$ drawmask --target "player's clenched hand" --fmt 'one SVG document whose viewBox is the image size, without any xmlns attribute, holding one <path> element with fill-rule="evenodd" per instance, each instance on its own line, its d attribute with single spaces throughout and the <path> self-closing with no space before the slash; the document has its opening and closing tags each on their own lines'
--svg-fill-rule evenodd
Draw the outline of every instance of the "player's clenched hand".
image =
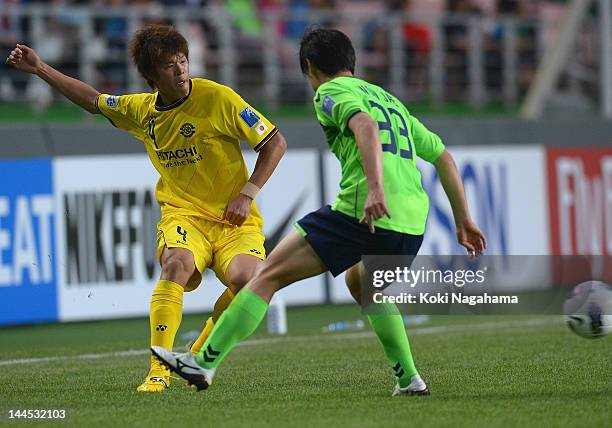
<svg viewBox="0 0 612 428">
<path fill-rule="evenodd" d="M 241 193 L 229 202 L 220 220 L 227 220 L 231 224 L 237 226 L 241 226 L 244 222 L 248 216 L 250 212 L 253 200 L 249 197 Z"/>
<path fill-rule="evenodd" d="M 368 224 L 370 233 L 374 234 L 375 232 L 374 221 L 379 219 L 386 215 L 391 219 L 391 215 L 387 207 L 385 194 L 383 188 L 376 188 L 378 189 L 369 190 L 367 196 L 364 207 L 364 214 L 360 221 L 361 224 Z"/>
<path fill-rule="evenodd" d="M 15 48 L 11 52 L 6 60 L 6 63 L 13 66 L 17 69 L 28 73 L 35 74 L 41 65 L 41 61 L 40 59 L 33 49 L 25 45 L 17 44 Z"/>
<path fill-rule="evenodd" d="M 458 242 L 467 249 L 468 255 L 473 256 L 479 256 L 483 254 L 486 249 L 486 240 L 484 235 L 475 223 L 472 220 L 468 219 L 456 226 Z"/>
</svg>

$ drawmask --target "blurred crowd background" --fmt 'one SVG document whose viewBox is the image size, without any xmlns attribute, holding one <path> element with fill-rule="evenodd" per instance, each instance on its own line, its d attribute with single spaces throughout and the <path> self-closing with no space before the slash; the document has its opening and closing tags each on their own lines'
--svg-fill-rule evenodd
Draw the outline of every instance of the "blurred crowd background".
<svg viewBox="0 0 612 428">
<path fill-rule="evenodd" d="M 477 109 L 494 102 L 512 108 L 524 97 L 546 49 L 554 44 L 561 31 L 560 22 L 566 2 L 550 0 L 225 0 L 89 0 L 0 0 L 0 47 L 5 54 L 19 41 L 35 47 L 45 61 L 67 73 L 85 80 L 103 92 L 118 93 L 147 90 L 130 63 L 126 45 L 133 31 L 145 23 L 160 22 L 175 25 L 190 42 L 191 75 L 207 77 L 234 86 L 244 97 L 273 106 L 305 102 L 312 95 L 300 74 L 297 53 L 297 44 L 304 31 L 314 24 L 339 28 L 351 36 L 358 52 L 358 75 L 391 90 L 407 101 L 440 105 L 452 103 L 465 104 Z M 595 17 L 583 26 L 575 52 L 561 82 L 571 105 L 597 103 L 598 50 Z M 2 62 L 0 70 L 0 102 L 37 101 L 42 107 L 54 101 L 54 95 L 36 80 L 12 71 Z"/>
</svg>

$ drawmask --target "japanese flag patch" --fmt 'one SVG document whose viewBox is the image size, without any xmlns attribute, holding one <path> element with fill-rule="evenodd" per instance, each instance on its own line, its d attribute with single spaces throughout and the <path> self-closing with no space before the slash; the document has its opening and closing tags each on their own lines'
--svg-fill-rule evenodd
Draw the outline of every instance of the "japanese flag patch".
<svg viewBox="0 0 612 428">
<path fill-rule="evenodd" d="M 259 136 L 261 136 L 268 130 L 268 126 L 263 122 L 265 121 L 261 121 L 257 124 L 256 131 Z"/>
</svg>

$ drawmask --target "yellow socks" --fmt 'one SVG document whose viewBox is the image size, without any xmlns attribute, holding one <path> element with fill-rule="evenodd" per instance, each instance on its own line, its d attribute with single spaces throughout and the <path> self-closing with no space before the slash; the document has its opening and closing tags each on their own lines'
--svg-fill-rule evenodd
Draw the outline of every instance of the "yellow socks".
<svg viewBox="0 0 612 428">
<path fill-rule="evenodd" d="M 160 280 L 157 284 L 152 296 L 150 304 L 150 317 L 151 345 L 161 346 L 172 351 L 174 340 L 182 319 L 183 287 L 180 285 L 171 281 L 164 280 Z"/>
<path fill-rule="evenodd" d="M 178 284 L 171 281 L 163 280 L 159 280 L 151 298 L 150 314 L 151 345 L 161 346 L 172 351 L 174 340 L 182 319 L 183 287 Z M 200 335 L 191 347 L 191 352 L 197 353 L 210 334 L 216 322 L 222 313 L 230 304 L 234 296 L 230 289 L 226 289 L 218 299 L 215 304 L 213 314 L 207 321 L 203 330 Z"/>
<path fill-rule="evenodd" d="M 217 300 L 214 307 L 212 315 L 208 318 L 204 327 L 198 338 L 196 340 L 191 346 L 190 351 L 194 354 L 198 353 L 211 332 L 216 322 L 223 312 L 229 305 L 234 297 L 234 295 L 228 287 Z"/>
<path fill-rule="evenodd" d="M 212 316 L 207 319 L 205 326 L 199 336 L 191 346 L 190 351 L 193 354 L 197 354 L 200 350 L 204 342 L 205 342 L 213 328 L 215 323 L 214 322 Z"/>
</svg>

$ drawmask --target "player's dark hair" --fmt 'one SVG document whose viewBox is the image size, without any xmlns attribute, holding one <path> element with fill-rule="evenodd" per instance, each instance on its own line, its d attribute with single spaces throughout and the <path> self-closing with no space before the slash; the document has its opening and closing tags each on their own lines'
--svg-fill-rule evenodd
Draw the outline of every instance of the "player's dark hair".
<svg viewBox="0 0 612 428">
<path fill-rule="evenodd" d="M 184 37 L 177 31 L 173 27 L 168 25 L 155 24 L 149 25 L 137 31 L 130 41 L 129 46 L 130 55 L 139 72 L 151 88 L 155 90 L 153 79 L 157 78 L 157 68 L 162 62 L 175 55 L 180 54 L 184 54 L 188 60 L 189 54 L 188 43 Z"/>
<path fill-rule="evenodd" d="M 307 60 L 319 70 L 329 76 L 333 76 L 339 72 L 347 70 L 354 74 L 355 64 L 355 52 L 349 37 L 340 31 L 332 29 L 315 28 L 308 31 L 303 37 L 300 44 L 300 64 L 302 72 L 306 74 L 308 70 Z"/>
</svg>

